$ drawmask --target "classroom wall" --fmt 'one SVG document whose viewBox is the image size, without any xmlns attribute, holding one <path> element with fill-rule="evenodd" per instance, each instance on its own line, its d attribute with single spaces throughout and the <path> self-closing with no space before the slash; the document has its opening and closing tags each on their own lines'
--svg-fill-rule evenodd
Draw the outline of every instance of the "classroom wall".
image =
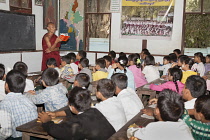
<svg viewBox="0 0 210 140">
<path fill-rule="evenodd" d="M 176 0 L 175 2 L 174 19 L 173 28 L 173 32 L 171 40 L 147 40 L 147 49 L 149 49 L 152 54 L 157 54 L 166 55 L 170 53 L 175 49 L 181 49 L 182 34 L 182 30 L 183 12 L 184 0 Z M 128 53 L 132 53 L 141 52 L 142 48 L 142 39 L 130 39 L 120 38 L 121 30 L 120 32 L 121 20 L 121 13 L 112 13 L 111 35 L 111 50 L 113 50 L 117 52 L 121 52 L 122 51 Z"/>
</svg>

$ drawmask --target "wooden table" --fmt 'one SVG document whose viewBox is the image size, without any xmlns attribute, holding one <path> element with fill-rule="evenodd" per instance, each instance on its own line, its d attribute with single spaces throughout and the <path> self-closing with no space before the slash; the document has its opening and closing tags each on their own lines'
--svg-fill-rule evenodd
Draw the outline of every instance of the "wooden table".
<svg viewBox="0 0 210 140">
<path fill-rule="evenodd" d="M 37 119 L 32 121 L 17 127 L 16 129 L 17 131 L 21 131 L 22 133 L 22 140 L 30 140 L 30 136 L 32 136 L 40 138 L 44 138 L 50 140 L 54 140 L 54 138 L 49 135 L 48 134 L 44 129 L 43 130 L 42 123 L 38 122 L 37 123 Z M 65 107 L 64 107 L 58 110 L 59 111 L 65 110 L 69 107 L 67 106 Z"/>
<path fill-rule="evenodd" d="M 143 97 L 143 95 L 149 95 L 149 99 L 151 99 L 157 97 L 156 91 L 152 90 L 149 89 L 149 85 L 153 83 L 154 84 L 161 84 L 166 82 L 166 81 L 159 78 L 160 79 L 157 79 L 143 86 L 136 89 L 137 90 L 137 94 L 142 101 L 142 104 L 143 102 L 144 106 L 147 106 L 148 100 L 147 102 L 147 98 Z"/>
<path fill-rule="evenodd" d="M 141 117 L 142 113 L 141 112 L 139 113 L 133 118 L 128 122 L 119 130 L 108 139 L 109 140 L 125 140 L 129 139 L 127 137 L 127 130 L 129 126 L 135 123 L 136 124 L 139 126 L 143 126 L 144 127 L 151 122 L 154 122 L 154 119 L 150 119 L 144 118 Z"/>
</svg>

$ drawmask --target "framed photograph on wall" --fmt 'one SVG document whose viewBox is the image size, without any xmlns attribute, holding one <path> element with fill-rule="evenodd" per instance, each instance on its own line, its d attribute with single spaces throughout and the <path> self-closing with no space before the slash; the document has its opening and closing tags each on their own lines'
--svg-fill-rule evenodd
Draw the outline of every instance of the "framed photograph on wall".
<svg viewBox="0 0 210 140">
<path fill-rule="evenodd" d="M 43 0 L 35 0 L 35 5 L 38 6 L 43 6 Z"/>
<path fill-rule="evenodd" d="M 0 3 L 6 3 L 6 0 L 0 0 Z"/>
<path fill-rule="evenodd" d="M 58 9 L 58 1 L 56 0 L 44 0 L 43 5 L 43 29 L 46 29 L 47 25 L 47 23 L 52 22 L 54 23 L 56 28 L 57 28 L 57 23 L 58 19 L 57 21 Z"/>
</svg>

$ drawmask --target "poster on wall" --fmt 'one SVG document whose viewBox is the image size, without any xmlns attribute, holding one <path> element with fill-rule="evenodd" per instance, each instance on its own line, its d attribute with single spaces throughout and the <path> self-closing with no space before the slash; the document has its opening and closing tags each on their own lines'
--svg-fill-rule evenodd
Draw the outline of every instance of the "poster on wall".
<svg viewBox="0 0 210 140">
<path fill-rule="evenodd" d="M 83 22 L 84 4 L 84 0 L 62 0 L 62 4 L 60 1 L 60 15 L 59 26 L 60 24 L 59 30 L 60 34 L 65 34 L 71 37 L 67 41 L 66 42 L 62 42 L 60 50 L 68 50 L 75 51 L 81 49 L 83 46 Z"/>
<path fill-rule="evenodd" d="M 124 38 L 130 38 L 155 39 L 165 39 L 170 40 L 172 35 L 173 24 L 175 0 L 122 0 L 121 24 L 121 37 Z"/>
</svg>

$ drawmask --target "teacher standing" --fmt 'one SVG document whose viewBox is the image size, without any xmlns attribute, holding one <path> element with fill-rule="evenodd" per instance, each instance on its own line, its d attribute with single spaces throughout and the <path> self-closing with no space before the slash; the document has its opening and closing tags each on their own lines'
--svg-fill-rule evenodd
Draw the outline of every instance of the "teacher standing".
<svg viewBox="0 0 210 140">
<path fill-rule="evenodd" d="M 59 67 L 61 62 L 59 49 L 60 45 L 60 43 L 62 40 L 54 34 L 56 30 L 55 25 L 54 23 L 50 22 L 47 25 L 47 29 L 48 33 L 45 34 L 42 39 L 43 56 L 42 61 L 42 71 L 44 71 L 47 67 L 46 63 L 47 59 L 51 58 L 55 58 L 57 66 Z"/>
</svg>

